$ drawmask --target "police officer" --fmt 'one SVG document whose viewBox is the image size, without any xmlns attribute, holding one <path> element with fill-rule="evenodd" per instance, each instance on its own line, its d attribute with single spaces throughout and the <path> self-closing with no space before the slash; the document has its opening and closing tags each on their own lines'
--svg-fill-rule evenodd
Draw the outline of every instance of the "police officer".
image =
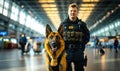
<svg viewBox="0 0 120 71">
<path fill-rule="evenodd" d="M 78 20 L 77 14 L 78 16 L 78 7 L 76 3 L 73 3 L 69 5 L 68 12 L 68 18 L 64 20 L 64 21 L 60 24 L 64 26 L 64 33 L 63 37 L 65 41 L 65 47 L 67 55 L 67 71 L 71 71 L 73 70 L 72 67 L 71 63 L 75 64 L 74 65 L 74 71 L 84 71 L 84 55 L 85 43 L 86 45 L 89 40 L 90 36 L 90 35 L 89 31 L 86 25 L 86 23 L 85 23 L 79 19 Z"/>
</svg>

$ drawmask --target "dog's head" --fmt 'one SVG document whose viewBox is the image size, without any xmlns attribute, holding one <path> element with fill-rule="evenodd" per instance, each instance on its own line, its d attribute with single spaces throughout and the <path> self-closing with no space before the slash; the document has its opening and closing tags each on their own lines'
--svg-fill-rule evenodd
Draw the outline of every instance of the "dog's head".
<svg viewBox="0 0 120 71">
<path fill-rule="evenodd" d="M 52 51 L 53 54 L 57 52 L 59 50 L 57 49 L 63 50 L 64 49 L 64 45 L 63 34 L 63 26 L 62 25 L 58 28 L 57 32 L 53 32 L 50 26 L 48 24 L 46 27 L 46 37 L 45 46 L 46 50 L 49 50 L 47 51 L 51 53 Z"/>
</svg>

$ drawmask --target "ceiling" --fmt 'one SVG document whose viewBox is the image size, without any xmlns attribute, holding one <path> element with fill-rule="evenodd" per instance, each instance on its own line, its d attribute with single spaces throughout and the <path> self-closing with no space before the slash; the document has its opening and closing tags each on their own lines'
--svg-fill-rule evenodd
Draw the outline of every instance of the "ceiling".
<svg viewBox="0 0 120 71">
<path fill-rule="evenodd" d="M 53 30 L 56 30 L 62 21 L 68 16 L 67 12 L 68 6 L 69 4 L 74 2 L 78 4 L 79 6 L 79 12 L 78 17 L 88 24 L 88 28 L 92 27 L 95 23 L 99 21 L 102 17 L 109 13 L 109 11 L 113 10 L 116 6 L 120 5 L 120 0 L 12 0 L 14 1 L 26 10 L 30 14 L 36 19 L 40 21 L 42 24 L 42 25 L 46 26 L 44 25 L 49 24 L 51 25 Z"/>
</svg>

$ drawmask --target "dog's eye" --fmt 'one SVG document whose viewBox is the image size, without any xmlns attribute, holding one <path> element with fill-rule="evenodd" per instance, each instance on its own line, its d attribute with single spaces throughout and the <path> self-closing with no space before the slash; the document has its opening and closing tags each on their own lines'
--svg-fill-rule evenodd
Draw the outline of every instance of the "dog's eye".
<svg viewBox="0 0 120 71">
<path fill-rule="evenodd" d="M 48 37 L 51 39 L 54 37 L 52 36 Z"/>
</svg>

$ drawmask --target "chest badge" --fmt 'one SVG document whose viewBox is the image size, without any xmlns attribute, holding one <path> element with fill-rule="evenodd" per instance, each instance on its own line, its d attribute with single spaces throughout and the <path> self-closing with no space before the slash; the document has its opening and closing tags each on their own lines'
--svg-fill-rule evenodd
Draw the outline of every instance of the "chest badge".
<svg viewBox="0 0 120 71">
<path fill-rule="evenodd" d="M 73 26 L 69 26 L 69 29 L 73 29 L 75 27 Z"/>
</svg>

